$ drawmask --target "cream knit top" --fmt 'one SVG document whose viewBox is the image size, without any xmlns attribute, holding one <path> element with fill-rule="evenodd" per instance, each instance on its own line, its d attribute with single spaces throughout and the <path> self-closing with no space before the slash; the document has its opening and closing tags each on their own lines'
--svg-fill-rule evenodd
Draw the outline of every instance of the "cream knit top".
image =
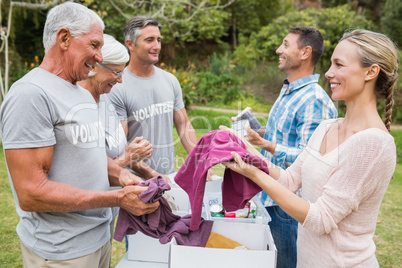
<svg viewBox="0 0 402 268">
<path fill-rule="evenodd" d="M 380 205 L 396 166 L 396 146 L 392 136 L 380 129 L 372 128 L 356 133 L 341 144 L 335 149 L 323 155 L 320 154 L 321 143 L 325 134 L 333 123 L 337 123 L 338 119 L 330 119 L 322 122 L 313 134 L 305 150 L 299 155 L 294 164 L 287 169 L 282 171 L 278 182 L 294 192 L 302 186 L 302 198 L 310 203 L 310 208 L 303 225 L 299 226 L 297 245 L 298 255 L 298 267 L 378 267 L 379 265 L 375 256 L 375 246 L 373 239 Z"/>
</svg>

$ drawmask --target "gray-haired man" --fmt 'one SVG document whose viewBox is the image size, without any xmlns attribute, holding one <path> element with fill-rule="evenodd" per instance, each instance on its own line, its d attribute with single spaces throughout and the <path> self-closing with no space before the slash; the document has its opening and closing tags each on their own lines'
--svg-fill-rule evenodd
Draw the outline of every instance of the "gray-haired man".
<svg viewBox="0 0 402 268">
<path fill-rule="evenodd" d="M 111 251 L 110 240 L 110 231 L 112 219 L 111 207 L 119 206 L 137 215 L 152 212 L 157 209 L 158 203 L 148 205 L 139 200 L 137 194 L 145 189 L 137 186 L 128 186 L 118 190 L 110 191 L 110 183 L 108 179 L 104 129 L 100 124 L 97 107 L 91 94 L 76 83 L 87 78 L 91 66 L 102 61 L 101 48 L 103 44 L 103 32 L 104 24 L 96 13 L 79 4 L 68 2 L 57 6 L 49 11 L 44 30 L 44 38 L 45 55 L 42 64 L 13 84 L 0 109 L 0 126 L 10 181 L 20 221 L 16 228 L 21 244 L 24 267 L 109 267 Z"/>
</svg>

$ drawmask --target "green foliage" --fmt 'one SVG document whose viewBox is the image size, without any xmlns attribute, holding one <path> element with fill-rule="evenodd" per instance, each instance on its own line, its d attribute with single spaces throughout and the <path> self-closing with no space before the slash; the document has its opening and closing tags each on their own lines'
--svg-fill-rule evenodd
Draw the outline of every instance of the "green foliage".
<svg viewBox="0 0 402 268">
<path fill-rule="evenodd" d="M 255 62 L 255 64 L 251 66 L 236 65 L 235 72 L 238 76 L 242 77 L 243 83 L 243 88 L 248 90 L 253 93 L 256 97 L 261 98 L 265 100 L 269 99 L 272 102 L 278 95 L 282 87 L 283 81 L 286 76 L 282 71 L 278 69 L 278 62 Z"/>
<path fill-rule="evenodd" d="M 279 17 L 267 26 L 262 28 L 257 34 L 251 36 L 250 40 L 248 45 L 243 44 L 240 48 L 240 52 L 236 52 L 237 62 L 245 66 L 250 65 L 251 60 L 258 61 L 272 61 L 277 59 L 276 50 L 280 45 L 291 27 L 300 26 L 300 25 L 316 27 L 320 30 L 324 38 L 325 50 L 321 60 L 321 68 L 322 72 L 328 68 L 332 53 L 338 41 L 346 30 L 354 28 L 360 28 L 373 29 L 372 23 L 361 16 L 355 14 L 347 5 L 332 8 L 318 9 L 310 8 L 302 11 L 289 13 Z M 246 54 L 249 51 L 255 51 L 250 55 Z M 249 46 L 245 48 L 244 46 Z"/>
<path fill-rule="evenodd" d="M 254 32 L 258 32 L 262 27 L 267 25 L 273 21 L 277 17 L 282 14 L 285 14 L 291 10 L 292 10 L 292 1 L 288 0 L 272 0 L 268 1 L 264 0 L 244 1 L 239 1 L 239 0 L 230 6 L 232 17 L 232 23 L 236 23 L 237 30 L 240 35 L 249 36 Z"/>
<path fill-rule="evenodd" d="M 396 42 L 398 45 L 402 45 L 402 19 L 401 21 L 402 13 L 402 1 L 398 0 L 387 0 L 383 10 L 383 15 L 381 19 L 381 24 L 383 32 Z"/>
<path fill-rule="evenodd" d="M 242 35 L 239 35 L 239 44 L 234 51 L 233 55 L 234 57 L 234 62 L 240 66 L 247 68 L 255 68 L 258 61 L 260 57 L 259 51 L 255 48 L 256 44 L 255 39 L 256 41 L 256 35 L 254 32 L 249 39 Z"/>
<path fill-rule="evenodd" d="M 92 1 L 91 8 L 95 9 L 102 18 L 107 26 L 105 31 L 121 36 L 125 25 L 129 18 L 139 15 L 153 17 L 159 21 L 162 25 L 161 33 L 165 44 L 171 44 L 182 45 L 189 42 L 196 42 L 202 40 L 213 40 L 220 43 L 220 38 L 226 34 L 226 25 L 225 21 L 231 16 L 230 12 L 225 9 L 219 9 L 214 7 L 218 4 L 215 0 L 206 0 L 204 4 L 200 5 L 197 1 L 193 2 L 189 1 L 165 1 L 161 0 L 153 1 L 131 1 L 115 0 L 113 5 L 108 1 Z M 120 10 L 119 12 L 116 7 Z"/>
<path fill-rule="evenodd" d="M 222 102 L 225 104 L 232 101 L 236 99 L 241 96 L 240 79 L 232 75 L 225 74 L 219 75 L 213 73 L 209 71 L 205 72 L 197 73 L 195 77 L 197 81 L 196 85 L 197 91 L 197 103 L 207 103 L 213 100 Z"/>
<path fill-rule="evenodd" d="M 180 72 L 174 72 L 180 83 L 182 88 L 185 105 L 187 107 L 192 104 L 206 104 L 213 101 L 226 104 L 238 99 L 242 96 L 241 83 L 241 79 L 233 73 L 228 54 L 220 56 L 213 54 L 209 59 L 209 64 L 206 69 L 198 70 L 190 66 L 187 70 Z"/>
</svg>

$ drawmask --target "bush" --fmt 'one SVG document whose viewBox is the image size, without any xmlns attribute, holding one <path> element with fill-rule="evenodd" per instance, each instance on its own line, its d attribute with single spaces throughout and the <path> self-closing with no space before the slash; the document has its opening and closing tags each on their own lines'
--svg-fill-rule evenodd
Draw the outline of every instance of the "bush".
<svg viewBox="0 0 402 268">
<path fill-rule="evenodd" d="M 237 63 L 248 67 L 254 59 L 255 62 L 262 61 L 272 61 L 277 59 L 276 50 L 279 47 L 290 28 L 301 25 L 314 27 L 320 30 L 324 38 L 325 50 L 321 59 L 320 74 L 328 69 L 332 53 L 338 41 L 342 36 L 345 31 L 354 28 L 358 28 L 373 29 L 374 25 L 363 17 L 350 10 L 349 6 L 345 5 L 332 8 L 318 9 L 311 8 L 301 11 L 289 13 L 277 18 L 270 24 L 263 28 L 256 34 L 250 36 L 249 44 L 245 45 L 246 40 L 244 38 L 239 40 L 243 43 L 234 53 Z"/>
<path fill-rule="evenodd" d="M 196 69 L 194 65 L 190 65 L 190 67 L 180 72 L 172 71 L 176 76 L 181 84 L 185 106 L 188 107 L 193 104 L 207 104 L 211 102 L 214 102 L 226 104 L 236 100 L 242 97 L 241 79 L 232 72 L 233 67 L 230 62 L 229 58 L 230 58 L 229 54 L 221 55 L 213 54 L 209 59 L 209 64 L 204 68 L 201 66 Z"/>
<path fill-rule="evenodd" d="M 402 22 L 401 18 L 402 10 L 402 1 L 398 0 L 387 0 L 384 7 L 383 11 L 383 15 L 381 21 L 382 30 L 400 46 L 402 45 Z"/>
</svg>

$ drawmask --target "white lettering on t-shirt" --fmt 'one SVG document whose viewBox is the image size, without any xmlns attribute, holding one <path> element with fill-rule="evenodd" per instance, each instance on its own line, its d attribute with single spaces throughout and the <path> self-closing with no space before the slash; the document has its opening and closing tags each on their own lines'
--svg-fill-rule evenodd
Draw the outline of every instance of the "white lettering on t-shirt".
<svg viewBox="0 0 402 268">
<path fill-rule="evenodd" d="M 107 142 L 110 149 L 117 148 L 119 147 L 119 145 L 121 142 L 126 140 L 126 137 L 124 132 L 122 128 L 120 127 L 116 129 L 115 130 L 112 134 L 111 134 L 107 136 L 106 137 Z"/>
<path fill-rule="evenodd" d="M 136 121 L 142 121 L 151 117 L 161 114 L 173 112 L 173 101 L 168 101 L 166 102 L 159 103 L 155 104 L 152 104 L 149 106 L 132 112 L 133 115 Z"/>
<path fill-rule="evenodd" d="M 70 126 L 72 139 L 73 144 L 77 144 L 78 142 L 83 143 L 92 142 L 97 140 L 100 138 L 104 137 L 105 130 L 101 122 L 97 121 L 98 122 L 93 122 L 85 124 L 76 125 L 74 126 Z"/>
</svg>

